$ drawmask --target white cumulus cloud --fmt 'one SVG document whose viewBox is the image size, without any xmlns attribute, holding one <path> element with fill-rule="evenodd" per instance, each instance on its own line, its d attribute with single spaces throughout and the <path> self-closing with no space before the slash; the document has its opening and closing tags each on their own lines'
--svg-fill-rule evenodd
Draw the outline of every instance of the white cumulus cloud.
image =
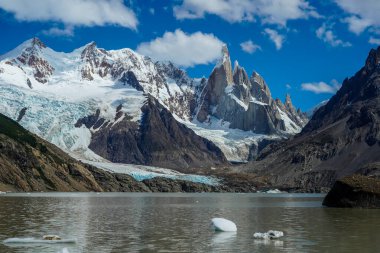
<svg viewBox="0 0 380 253">
<path fill-rule="evenodd" d="M 341 85 L 334 79 L 335 80 L 332 80 L 330 84 L 328 84 L 324 82 L 318 82 L 306 83 L 302 83 L 301 86 L 302 90 L 310 91 L 317 94 L 324 93 L 328 93 L 332 94 L 336 93 L 339 89 Z"/>
<path fill-rule="evenodd" d="M 380 38 L 375 38 L 371 36 L 368 42 L 371 44 L 378 45 L 380 45 Z"/>
<path fill-rule="evenodd" d="M 366 28 L 371 27 L 380 27 L 380 4 L 379 0 L 335 0 L 339 7 L 340 7 L 346 12 L 351 15 L 351 16 L 343 20 L 349 25 L 349 30 L 355 33 L 355 34 L 359 34 L 363 32 Z"/>
<path fill-rule="evenodd" d="M 137 29 L 138 21 L 134 12 L 126 6 L 124 4 L 123 0 L 103 0 L 101 1 L 95 0 L 21 0 L 0 0 L 0 8 L 8 12 L 13 13 L 15 18 L 19 21 L 50 21 L 59 22 L 69 26 L 95 26 L 116 25 L 133 29 Z M 51 33 L 59 33 L 59 30 L 52 30 Z"/>
<path fill-rule="evenodd" d="M 370 21 L 365 19 L 359 18 L 356 16 L 351 16 L 344 19 L 343 18 L 343 22 L 347 23 L 349 27 L 349 30 L 357 35 L 359 35 L 366 29 L 370 26 L 371 26 L 371 22 Z"/>
<path fill-rule="evenodd" d="M 42 32 L 44 35 L 60 37 L 70 37 L 74 36 L 74 27 L 72 26 L 68 26 L 63 28 L 62 29 L 57 27 L 53 27 L 47 30 L 43 30 Z"/>
<path fill-rule="evenodd" d="M 203 18 L 207 13 L 217 15 L 228 21 L 232 23 L 236 22 L 249 21 L 253 21 L 254 19 L 253 13 L 255 8 L 251 1 L 221 0 L 184 0 L 181 6 L 174 6 L 173 10 L 174 14 L 177 19 L 190 19 Z"/>
<path fill-rule="evenodd" d="M 207 14 L 211 14 L 216 15 L 231 23 L 242 22 L 246 21 L 250 22 L 255 21 L 256 17 L 260 18 L 263 23 L 275 24 L 285 26 L 288 20 L 307 19 L 311 17 L 319 18 L 320 16 L 310 4 L 307 0 L 225 0 L 183 0 L 182 4 L 173 7 L 174 14 L 177 19 L 193 19 L 202 18 Z"/>
<path fill-rule="evenodd" d="M 266 34 L 275 45 L 276 49 L 279 50 L 281 49 L 285 39 L 285 37 L 277 32 L 278 31 L 269 28 L 265 28 L 267 29 L 264 29 L 264 34 Z"/>
<path fill-rule="evenodd" d="M 182 30 L 178 29 L 173 32 L 165 32 L 163 36 L 155 39 L 149 42 L 145 42 L 138 45 L 137 50 L 140 54 L 149 56 L 155 60 L 164 61 L 170 61 L 178 65 L 185 67 L 189 67 L 200 64 L 208 64 L 213 62 L 221 57 L 221 50 L 224 43 L 212 34 L 206 34 L 201 32 L 197 32 L 190 34 L 184 33 Z"/>
<path fill-rule="evenodd" d="M 323 25 L 316 30 L 316 36 L 323 41 L 334 47 L 342 46 L 343 47 L 349 47 L 353 45 L 349 42 L 342 41 L 342 40 L 337 38 L 332 29 L 332 26 L 328 25 L 325 22 Z"/>
<path fill-rule="evenodd" d="M 250 54 L 252 54 L 258 50 L 261 50 L 261 47 L 258 45 L 254 43 L 253 42 L 252 40 L 248 40 L 248 41 L 243 42 L 240 44 L 241 48 L 244 52 L 246 52 Z"/>
</svg>

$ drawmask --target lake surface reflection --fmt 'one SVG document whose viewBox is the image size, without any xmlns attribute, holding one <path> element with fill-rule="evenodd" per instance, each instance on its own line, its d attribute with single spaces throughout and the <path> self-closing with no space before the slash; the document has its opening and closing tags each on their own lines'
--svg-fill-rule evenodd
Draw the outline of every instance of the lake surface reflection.
<svg viewBox="0 0 380 253">
<path fill-rule="evenodd" d="M 380 232 L 380 211 L 360 209 L 331 209 L 320 206 L 324 195 L 312 194 L 231 194 L 211 193 L 199 194 L 167 193 L 163 194 L 141 193 L 34 193 L 30 194 L 10 194 L 0 195 L 0 252 L 106 252 L 278 252 L 379 252 Z M 29 237 L 40 238 L 46 234 L 56 234 L 65 239 L 77 239 L 77 244 L 4 244 L 2 240 L 18 237 L 25 238 Z M 238 233 L 215 233 L 210 228 L 210 220 L 214 217 L 223 217 L 234 221 L 238 228 Z M 271 229 L 284 231 L 285 235 L 281 240 L 259 240 L 253 238 L 253 232 L 264 232 Z"/>
</svg>

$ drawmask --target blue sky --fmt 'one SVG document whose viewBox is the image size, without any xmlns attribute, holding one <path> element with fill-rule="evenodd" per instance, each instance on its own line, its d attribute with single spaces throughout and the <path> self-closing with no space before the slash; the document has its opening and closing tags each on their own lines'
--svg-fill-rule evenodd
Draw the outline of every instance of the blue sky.
<svg viewBox="0 0 380 253">
<path fill-rule="evenodd" d="M 0 42 L 0 54 L 5 53 L 31 37 L 37 36 L 54 50 L 68 52 L 91 41 L 96 41 L 99 47 L 107 49 L 131 48 L 159 60 L 171 60 L 182 66 L 193 77 L 209 76 L 219 55 L 220 46 L 224 43 L 228 45 L 232 62 L 236 60 L 246 69 L 249 75 L 255 70 L 263 76 L 270 87 L 273 97 L 284 99 L 286 93 L 290 93 L 294 104 L 304 110 L 308 110 L 316 104 L 332 96 L 344 78 L 351 76 L 362 67 L 370 49 L 379 46 L 380 40 L 380 0 L 326 0 L 322 1 L 308 0 L 187 0 L 170 1 L 162 0 L 138 0 L 134 1 L 112 0 L 97 1 L 87 0 L 67 0 L 63 1 L 47 0 L 0 0 L 0 30 L 2 34 Z"/>
</svg>

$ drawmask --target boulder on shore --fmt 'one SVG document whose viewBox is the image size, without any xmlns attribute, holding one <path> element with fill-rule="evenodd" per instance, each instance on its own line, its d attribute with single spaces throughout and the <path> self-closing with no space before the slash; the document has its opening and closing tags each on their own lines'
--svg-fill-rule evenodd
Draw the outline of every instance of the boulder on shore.
<svg viewBox="0 0 380 253">
<path fill-rule="evenodd" d="M 323 201 L 323 205 L 329 207 L 354 208 L 380 208 L 380 179 L 374 177 L 370 177 L 361 175 L 353 175 L 344 178 L 340 180 L 336 181 L 334 185 Z"/>
</svg>

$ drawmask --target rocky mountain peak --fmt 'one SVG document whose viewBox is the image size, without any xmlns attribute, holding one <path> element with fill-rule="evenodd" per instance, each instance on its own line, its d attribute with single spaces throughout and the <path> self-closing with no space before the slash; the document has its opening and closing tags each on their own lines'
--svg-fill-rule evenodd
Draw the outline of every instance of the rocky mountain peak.
<svg viewBox="0 0 380 253">
<path fill-rule="evenodd" d="M 270 90 L 264 79 L 261 75 L 254 71 L 253 70 L 250 80 L 251 84 L 253 88 L 252 91 L 254 97 L 260 101 L 264 102 L 269 104 L 271 102 L 272 98 Z"/>
<path fill-rule="evenodd" d="M 294 106 L 293 106 L 290 94 L 286 94 L 285 103 L 286 108 L 289 110 L 295 110 Z"/>
<path fill-rule="evenodd" d="M 233 83 L 236 84 L 244 84 L 248 89 L 249 83 L 249 79 L 247 74 L 244 68 L 240 66 L 239 65 L 237 61 L 235 61 L 233 75 Z"/>
<path fill-rule="evenodd" d="M 311 119 L 302 132 L 305 133 L 311 132 L 317 129 L 333 123 L 340 119 L 351 116 L 349 121 L 355 122 L 358 125 L 363 124 L 367 121 L 370 122 L 372 121 L 378 123 L 378 107 L 380 96 L 380 68 L 378 67 L 380 62 L 380 46 L 377 50 L 373 49 L 370 51 L 365 63 L 365 66 L 350 78 L 346 78 L 343 83 L 341 88 L 337 92 L 327 103 L 319 108 L 313 115 Z M 372 134 L 378 134 L 377 126 L 371 129 Z"/>
<path fill-rule="evenodd" d="M 33 47 L 37 47 L 41 49 L 42 48 L 46 48 L 46 46 L 39 38 L 35 37 L 33 38 L 32 38 L 31 42 L 31 46 Z"/>
<path fill-rule="evenodd" d="M 376 50 L 371 50 L 364 66 L 352 77 L 345 79 L 342 86 L 330 100 L 322 102 L 300 134 L 281 144 L 268 149 L 260 155 L 260 162 L 250 165 L 250 167 L 265 168 L 266 175 L 279 175 L 275 180 L 276 186 L 281 184 L 297 188 L 331 187 L 336 179 L 349 175 L 356 174 L 377 175 L 379 170 L 380 138 L 380 70 L 379 66 L 380 60 L 380 47 Z"/>
<path fill-rule="evenodd" d="M 376 49 L 371 49 L 368 56 L 366 60 L 365 68 L 371 70 L 375 68 L 379 65 L 380 61 L 380 46 Z"/>
<path fill-rule="evenodd" d="M 222 47 L 222 58 L 224 63 L 224 60 L 229 60 L 230 58 L 230 56 L 228 48 L 226 44 L 225 43 Z"/>
<path fill-rule="evenodd" d="M 218 63 L 215 69 L 223 68 L 223 70 L 222 70 L 225 74 L 227 78 L 227 84 L 233 84 L 232 69 L 229 51 L 227 45 L 224 44 L 222 47 L 221 54 L 221 58 Z"/>
<path fill-rule="evenodd" d="M 276 98 L 275 101 L 276 105 L 282 110 L 285 110 L 285 106 L 281 100 L 282 99 Z"/>
<path fill-rule="evenodd" d="M 96 54 L 97 50 L 97 46 L 96 42 L 92 41 L 93 42 L 88 43 L 85 47 L 81 54 L 81 58 L 83 59 L 88 58 L 90 58 Z"/>
<path fill-rule="evenodd" d="M 33 55 L 37 56 L 38 54 L 42 52 L 43 49 L 47 48 L 46 46 L 39 38 L 35 37 L 26 41 L 20 45 L 21 49 L 19 52 L 21 51 L 21 55 L 19 55 L 17 56 L 22 56 L 22 55 L 27 56 Z"/>
<path fill-rule="evenodd" d="M 88 80 L 92 80 L 94 79 L 92 75 L 92 74 L 96 73 L 100 76 L 103 77 L 107 75 L 112 67 L 110 63 L 108 62 L 106 58 L 109 54 L 106 50 L 98 48 L 96 43 L 93 41 L 86 45 L 84 49 L 81 54 L 81 57 L 85 63 L 81 71 L 82 77 L 84 79 Z"/>
<path fill-rule="evenodd" d="M 264 79 L 256 72 L 249 78 L 244 68 L 239 66 L 238 62 L 235 60 L 233 74 L 232 76 L 230 58 L 227 47 L 223 45 L 222 52 L 222 58 L 219 63 L 214 69 L 208 80 L 207 84 L 201 95 L 201 104 L 196 118 L 201 122 L 209 120 L 211 116 L 230 123 L 229 127 L 257 133 L 266 134 L 281 133 L 281 131 L 294 133 L 298 132 L 306 123 L 303 119 L 303 115 L 298 115 L 291 102 L 290 97 L 288 99 L 289 111 L 282 103 L 278 103 L 282 109 L 280 112 L 277 106 L 271 95 L 270 90 Z"/>
<path fill-rule="evenodd" d="M 291 97 L 289 93 L 286 94 L 285 103 L 290 104 L 292 104 Z"/>
<path fill-rule="evenodd" d="M 235 59 L 234 64 L 233 74 L 235 74 L 236 71 L 240 68 L 239 64 L 237 60 L 236 61 Z"/>
<path fill-rule="evenodd" d="M 46 83 L 49 77 L 53 74 L 54 68 L 45 58 L 44 54 L 47 48 L 45 44 L 38 38 L 34 37 L 34 38 L 28 40 L 23 43 L 18 47 L 3 57 L 1 58 L 10 58 L 12 63 L 20 67 L 27 66 L 31 68 L 34 76 L 35 80 L 41 83 Z M 30 86 L 28 82 L 29 88 Z"/>
</svg>

